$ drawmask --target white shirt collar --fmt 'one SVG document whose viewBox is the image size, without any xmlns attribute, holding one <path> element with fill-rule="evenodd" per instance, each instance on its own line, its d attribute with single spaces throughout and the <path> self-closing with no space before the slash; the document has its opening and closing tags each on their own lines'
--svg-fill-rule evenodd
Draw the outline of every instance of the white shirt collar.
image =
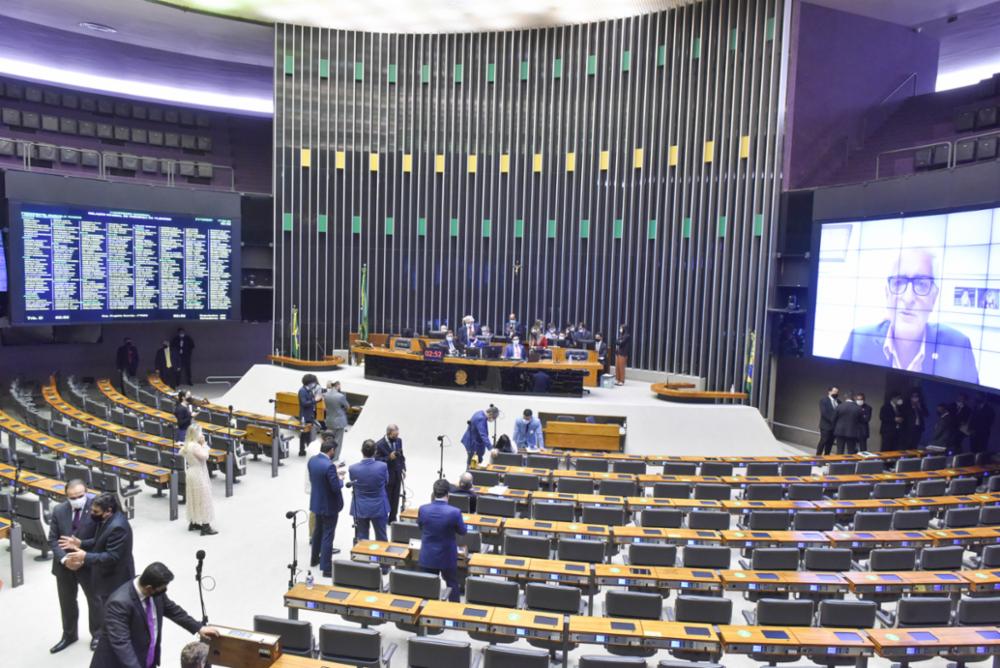
<svg viewBox="0 0 1000 668">
<path fill-rule="evenodd" d="M 148 597 L 143 591 L 139 583 L 139 577 L 136 577 L 133 581 L 133 586 L 139 598 L 141 604 L 145 607 L 145 602 Z"/>
<path fill-rule="evenodd" d="M 921 371 L 926 352 L 926 329 L 923 335 L 919 349 L 910 364 L 906 367 L 902 366 L 894 345 L 894 324 L 891 322 L 883 344 L 883 353 L 894 369 L 902 369 L 908 371 Z"/>
</svg>

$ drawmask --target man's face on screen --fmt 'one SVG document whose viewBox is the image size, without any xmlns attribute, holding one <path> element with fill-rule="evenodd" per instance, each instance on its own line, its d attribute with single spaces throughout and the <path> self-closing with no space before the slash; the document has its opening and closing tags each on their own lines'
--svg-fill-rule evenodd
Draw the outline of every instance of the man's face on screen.
<svg viewBox="0 0 1000 668">
<path fill-rule="evenodd" d="M 897 266 L 887 279 L 886 292 L 889 315 L 893 322 L 895 337 L 899 339 L 918 340 L 922 338 L 930 314 L 934 307 L 939 290 L 935 279 L 932 255 L 923 250 L 903 250 L 900 255 Z"/>
</svg>

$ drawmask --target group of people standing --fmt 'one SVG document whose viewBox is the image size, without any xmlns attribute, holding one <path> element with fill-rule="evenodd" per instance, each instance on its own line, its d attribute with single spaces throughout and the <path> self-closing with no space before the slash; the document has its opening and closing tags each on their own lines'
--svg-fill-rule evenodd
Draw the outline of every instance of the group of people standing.
<svg viewBox="0 0 1000 668">
<path fill-rule="evenodd" d="M 879 431 L 882 451 L 912 449 L 928 444 L 944 447 L 949 452 L 960 452 L 965 445 L 967 438 L 970 452 L 979 453 L 987 450 L 990 435 L 996 412 L 983 395 L 979 395 L 971 402 L 966 394 L 959 394 L 954 402 L 940 402 L 936 408 L 937 417 L 929 439 L 925 444 L 929 414 L 920 391 L 912 391 L 906 400 L 902 392 L 893 392 L 879 410 Z M 839 387 L 831 386 L 819 403 L 820 420 L 819 424 L 820 436 L 816 451 L 817 455 L 830 454 L 835 443 L 839 454 L 866 451 L 873 412 L 862 393 L 848 394 L 842 401 Z"/>
<path fill-rule="evenodd" d="M 181 383 L 193 385 L 192 366 L 193 352 L 195 348 L 195 341 L 183 328 L 179 328 L 171 339 L 164 339 L 154 354 L 154 367 L 162 381 L 171 387 L 176 387 Z M 125 337 L 122 344 L 116 350 L 116 368 L 120 378 L 128 377 L 133 378 L 137 376 L 140 359 L 138 348 L 130 337 Z"/>
</svg>

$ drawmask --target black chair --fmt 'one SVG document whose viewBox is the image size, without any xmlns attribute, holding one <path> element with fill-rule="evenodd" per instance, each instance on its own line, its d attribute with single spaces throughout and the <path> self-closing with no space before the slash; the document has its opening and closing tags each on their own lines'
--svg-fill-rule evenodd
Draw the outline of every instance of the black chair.
<svg viewBox="0 0 1000 668">
<path fill-rule="evenodd" d="M 66 463 L 64 470 L 64 474 L 67 481 L 77 479 L 81 480 L 89 487 L 93 486 L 91 469 L 86 466 Z"/>
<path fill-rule="evenodd" d="M 952 529 L 973 527 L 979 525 L 980 508 L 973 507 L 969 508 L 955 508 L 947 510 L 943 519 L 943 527 L 947 529 Z"/>
<path fill-rule="evenodd" d="M 626 510 L 622 507 L 615 507 L 591 505 L 584 505 L 582 508 L 582 522 L 589 524 L 595 524 L 611 526 L 623 526 L 628 523 Z"/>
<path fill-rule="evenodd" d="M 818 627 L 872 628 L 875 626 L 877 606 L 873 601 L 867 601 L 824 600 L 819 603 L 818 612 Z M 855 663 L 852 659 L 849 663 Z"/>
<path fill-rule="evenodd" d="M 449 494 L 447 498 L 448 500 L 448 504 L 457 508 L 464 513 L 471 513 L 471 497 L 466 494 Z"/>
<path fill-rule="evenodd" d="M 825 511 L 801 511 L 794 514 L 792 529 L 796 531 L 833 531 L 835 526 L 836 516 L 835 512 Z"/>
<path fill-rule="evenodd" d="M 918 563 L 918 569 L 931 571 L 958 570 L 962 569 L 964 549 L 962 546 L 944 546 L 940 547 L 926 547 L 921 551 Z"/>
<path fill-rule="evenodd" d="M 780 465 L 777 463 L 752 462 L 747 464 L 746 471 L 746 476 L 750 477 L 757 476 L 776 476 L 780 475 Z"/>
<path fill-rule="evenodd" d="M 691 485 L 687 483 L 677 482 L 660 482 L 653 485 L 653 494 L 654 498 L 690 498 L 691 494 Z"/>
<path fill-rule="evenodd" d="M 886 482 L 875 484 L 872 494 L 872 498 L 877 499 L 894 499 L 903 497 L 907 494 L 909 487 L 908 483 L 904 482 Z"/>
<path fill-rule="evenodd" d="M 14 499 L 14 507 L 16 520 L 22 529 L 22 538 L 27 545 L 42 552 L 39 556 L 35 557 L 34 561 L 48 561 L 51 557 L 48 536 L 49 528 L 45 518 L 42 500 L 36 495 L 32 493 L 22 493 Z"/>
<path fill-rule="evenodd" d="M 682 566 L 686 568 L 729 569 L 731 560 L 731 551 L 729 547 L 698 545 L 688 545 L 683 548 L 682 555 Z"/>
<path fill-rule="evenodd" d="M 853 527 L 854 531 L 886 531 L 891 530 L 892 520 L 892 513 L 887 512 L 869 511 L 862 511 L 854 514 Z"/>
<path fill-rule="evenodd" d="M 728 462 L 710 461 L 706 461 L 701 464 L 700 471 L 700 475 L 705 476 L 716 476 L 721 477 L 732 476 L 734 472 L 734 465 Z"/>
<path fill-rule="evenodd" d="M 857 463 L 855 472 L 860 475 L 880 474 L 885 472 L 885 464 L 879 459 L 867 459 Z"/>
<path fill-rule="evenodd" d="M 312 635 L 312 626 L 310 622 L 262 615 L 254 615 L 253 620 L 253 630 L 259 633 L 263 633 L 279 636 L 283 652 L 297 656 L 312 657 L 314 652 L 314 643 Z"/>
<path fill-rule="evenodd" d="M 492 464 L 508 466 L 524 466 L 524 455 L 519 453 L 503 452 L 498 452 L 491 460 Z"/>
<path fill-rule="evenodd" d="M 955 620 L 955 626 L 1000 626 L 1000 596 L 975 598 L 963 597 L 959 600 L 956 613 Z"/>
<path fill-rule="evenodd" d="M 978 481 L 975 477 L 954 477 L 949 482 L 946 491 L 946 495 L 956 496 L 960 496 L 977 493 Z"/>
<path fill-rule="evenodd" d="M 609 472 L 609 463 L 607 459 L 587 458 L 582 457 L 574 459 L 574 466 L 578 471 L 599 472 Z"/>
<path fill-rule="evenodd" d="M 602 495 L 615 496 L 636 496 L 640 495 L 640 489 L 637 481 L 627 480 L 600 480 L 598 486 L 598 493 Z"/>
<path fill-rule="evenodd" d="M 675 621 L 719 625 L 731 625 L 733 601 L 724 597 L 680 595 L 676 599 L 672 614 Z M 675 658 L 694 661 L 707 660 L 718 661 L 719 653 L 710 653 L 692 650 L 673 650 L 672 653 Z"/>
<path fill-rule="evenodd" d="M 824 488 L 819 484 L 794 483 L 788 486 L 787 497 L 790 500 L 822 500 Z"/>
<path fill-rule="evenodd" d="M 785 463 L 780 466 L 779 475 L 787 477 L 797 476 L 799 477 L 812 475 L 812 464 L 808 463 Z"/>
<path fill-rule="evenodd" d="M 853 552 L 847 548 L 808 548 L 804 551 L 803 566 L 806 571 L 842 572 L 851 570 Z"/>
<path fill-rule="evenodd" d="M 611 471 L 618 473 L 624 473 L 638 475 L 643 475 L 647 473 L 646 462 L 639 460 L 612 460 L 611 465 Z"/>
<path fill-rule="evenodd" d="M 396 521 L 391 524 L 390 529 L 390 537 L 392 542 L 407 543 L 412 539 L 421 539 L 422 532 L 419 526 L 413 522 Z"/>
<path fill-rule="evenodd" d="M 528 583 L 525 587 L 525 609 L 540 612 L 555 613 L 561 615 L 576 615 L 581 613 L 582 607 L 582 590 L 577 587 L 537 583 Z M 565 649 L 573 650 L 577 646 L 574 642 L 565 647 L 561 640 L 548 640 L 529 637 L 528 641 L 531 646 L 548 650 L 554 659 L 555 652 Z"/>
<path fill-rule="evenodd" d="M 945 495 L 947 488 L 947 481 L 943 479 L 921 480 L 916 485 L 913 494 L 916 497 L 924 497 L 941 496 Z"/>
<path fill-rule="evenodd" d="M 947 466 L 947 456 L 943 455 L 934 455 L 932 456 L 925 456 L 921 461 L 921 471 L 931 471 L 943 469 Z"/>
<path fill-rule="evenodd" d="M 748 528 L 752 530 L 767 531 L 781 531 L 788 530 L 790 525 L 790 514 L 784 511 L 766 511 L 757 510 L 749 512 L 747 523 Z"/>
<path fill-rule="evenodd" d="M 868 564 L 868 568 L 873 571 L 891 571 L 914 570 L 916 565 L 916 551 L 912 548 L 879 548 L 871 551 L 869 557 Z"/>
<path fill-rule="evenodd" d="M 474 469 L 470 471 L 470 473 L 473 479 L 473 483 L 478 486 L 491 487 L 498 485 L 500 482 L 500 474 L 496 472 L 479 469 Z"/>
<path fill-rule="evenodd" d="M 815 604 L 810 600 L 789 600 L 773 598 L 763 598 L 757 601 L 756 611 L 744 611 L 744 616 L 749 624 L 753 625 L 786 627 L 787 626 L 811 626 Z M 756 660 L 773 661 L 793 661 L 799 659 L 797 655 L 792 658 L 775 658 L 767 654 L 752 655 Z"/>
<path fill-rule="evenodd" d="M 981 568 L 985 569 L 990 568 L 1000 568 L 1000 545 L 990 545 L 984 547 L 981 554 L 977 565 Z"/>
<path fill-rule="evenodd" d="M 725 530 L 729 529 L 731 517 L 729 513 L 724 511 L 716 511 L 694 510 L 688 513 L 687 520 L 688 528 L 700 530 Z"/>
<path fill-rule="evenodd" d="M 509 648 L 489 646 L 484 649 L 484 668 L 549 668 L 549 653 L 542 650 L 534 650 L 515 648 Z"/>
<path fill-rule="evenodd" d="M 904 457 L 897 460 L 896 462 L 895 471 L 899 473 L 914 472 L 921 470 L 921 458 L 917 457 L 908 458 Z"/>
<path fill-rule="evenodd" d="M 757 570 L 772 571 L 776 570 L 785 571 L 796 571 L 799 566 L 800 554 L 798 548 L 757 548 L 752 553 L 750 565 L 750 570 Z"/>
<path fill-rule="evenodd" d="M 514 534 L 504 534 L 503 541 L 503 551 L 504 555 L 534 558 L 546 559 L 550 558 L 551 552 L 551 544 L 548 538 L 541 536 L 530 536 Z"/>
<path fill-rule="evenodd" d="M 484 577 L 468 577 L 465 582 L 465 598 L 467 603 L 473 605 L 496 606 L 510 608 L 518 608 L 520 591 L 517 583 L 501 579 L 495 579 Z M 500 643 L 507 644 L 516 642 L 517 637 L 478 631 L 469 631 L 469 636 L 474 639 L 490 643 Z"/>
<path fill-rule="evenodd" d="M 757 484 L 748 484 L 743 495 L 746 500 L 760 501 L 783 500 L 785 491 L 783 486 L 779 484 L 769 484 L 757 483 Z"/>
<path fill-rule="evenodd" d="M 517 500 L 491 496 L 479 496 L 477 500 L 477 513 L 484 515 L 498 516 L 502 517 L 513 518 L 517 516 Z"/>
<path fill-rule="evenodd" d="M 417 637 L 408 639 L 408 668 L 440 668 L 444 666 L 459 668 L 470 668 L 472 663 L 472 652 L 470 643 Z"/>
<path fill-rule="evenodd" d="M 659 594 L 642 592 L 632 592 L 620 590 L 610 590 L 605 595 L 605 616 L 641 619 L 658 620 L 662 618 L 663 611 L 662 607 L 663 601 Z"/>
<path fill-rule="evenodd" d="M 627 657 L 603 655 L 586 655 L 579 658 L 578 668 L 647 668 L 647 661 L 641 657 Z"/>
<path fill-rule="evenodd" d="M 430 600 L 436 600 L 441 598 L 441 580 L 437 574 L 394 568 L 389 575 L 389 592 L 395 594 Z"/>
<path fill-rule="evenodd" d="M 702 500 L 730 500 L 731 496 L 731 489 L 729 485 L 716 483 L 697 483 L 694 488 L 694 498 Z"/>
<path fill-rule="evenodd" d="M 841 500 L 857 500 L 870 499 L 873 486 L 867 483 L 848 483 L 839 486 L 837 493 L 837 498 Z"/>
<path fill-rule="evenodd" d="M 528 453 L 526 457 L 526 466 L 530 468 L 539 468 L 551 470 L 555 470 L 559 468 L 561 457 L 550 455 L 536 454 Z"/>
<path fill-rule="evenodd" d="M 575 504 L 568 502 L 536 501 L 531 501 L 531 518 L 538 520 L 558 521 L 573 522 L 575 519 Z"/>
<path fill-rule="evenodd" d="M 980 510 L 978 520 L 978 524 L 981 526 L 993 526 L 1000 525 L 1000 506 L 994 505 L 992 506 L 983 506 Z"/>
<path fill-rule="evenodd" d="M 335 586 L 373 591 L 382 591 L 382 575 L 379 565 L 372 563 L 364 563 L 347 560 L 334 560 L 333 565 L 333 585 Z"/>
<path fill-rule="evenodd" d="M 689 475 L 691 476 L 698 475 L 698 464 L 694 462 L 682 462 L 668 461 L 663 464 L 663 475 Z M 702 473 L 701 475 L 714 475 Z"/>
<path fill-rule="evenodd" d="M 324 660 L 366 668 L 386 668 L 396 648 L 396 644 L 390 644 L 384 653 L 381 646 L 381 636 L 378 630 L 326 624 L 319 627 L 319 657 Z"/>
<path fill-rule="evenodd" d="M 644 510 L 640 513 L 639 524 L 644 527 L 667 528 L 679 528 L 683 525 L 684 513 L 680 510 L 669 508 L 651 508 Z"/>
<path fill-rule="evenodd" d="M 931 511 L 927 510 L 900 510 L 892 513 L 891 529 L 896 531 L 915 530 L 924 530 L 928 529 L 931 518 Z"/>
<path fill-rule="evenodd" d="M 586 479 L 563 477 L 556 479 L 556 489 L 558 493 L 581 494 L 593 494 L 595 489 L 594 481 L 590 479 Z"/>
<path fill-rule="evenodd" d="M 851 461 L 843 461 L 841 462 L 832 462 L 828 464 L 826 474 L 831 476 L 836 475 L 853 475 L 856 470 L 856 466 L 857 462 Z"/>
<path fill-rule="evenodd" d="M 606 548 L 606 542 L 598 540 L 561 538 L 557 546 L 557 559 L 567 561 L 575 561 L 593 563 L 601 563 L 605 560 Z"/>
<path fill-rule="evenodd" d="M 111 455 L 128 459 L 133 458 L 133 453 L 128 442 L 123 441 L 116 439 L 109 439 L 107 442 L 107 452 Z"/>
<path fill-rule="evenodd" d="M 900 599 L 897 607 L 895 619 L 897 628 L 913 627 L 944 626 L 950 625 L 951 615 L 951 602 L 949 598 L 912 596 Z"/>
<path fill-rule="evenodd" d="M 529 491 L 538 491 L 540 488 L 540 480 L 539 476 L 533 474 L 507 473 L 504 477 L 504 483 L 508 488 Z M 480 508 L 479 513 L 483 512 Z"/>
<path fill-rule="evenodd" d="M 970 453 L 958 453 L 950 457 L 948 461 L 947 468 L 959 468 L 976 465 L 976 453 L 968 452 Z"/>
<path fill-rule="evenodd" d="M 676 563 L 677 553 L 677 547 L 673 545 L 646 543 L 633 543 L 628 546 L 627 561 L 630 565 L 641 566 L 673 567 Z"/>
</svg>

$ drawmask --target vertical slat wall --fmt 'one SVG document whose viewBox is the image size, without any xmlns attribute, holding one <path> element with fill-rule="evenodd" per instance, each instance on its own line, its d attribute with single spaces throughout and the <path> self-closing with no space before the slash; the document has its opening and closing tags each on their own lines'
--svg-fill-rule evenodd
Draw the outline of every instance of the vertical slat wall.
<svg viewBox="0 0 1000 668">
<path fill-rule="evenodd" d="M 759 335 L 752 403 L 760 404 L 769 250 L 777 214 L 783 0 L 707 0 L 668 11 L 600 23 L 499 33 L 409 35 L 364 33 L 282 25 L 276 27 L 275 208 L 275 348 L 289 349 L 292 305 L 300 309 L 302 354 L 311 358 L 347 345 L 347 334 L 358 327 L 360 266 L 369 265 L 370 331 L 423 330 L 431 320 L 456 323 L 467 312 L 497 328 L 512 309 L 524 321 L 583 322 L 612 339 L 619 323 L 630 323 L 635 334 L 631 366 L 705 376 L 710 389 L 743 388 L 749 331 Z"/>
</svg>

